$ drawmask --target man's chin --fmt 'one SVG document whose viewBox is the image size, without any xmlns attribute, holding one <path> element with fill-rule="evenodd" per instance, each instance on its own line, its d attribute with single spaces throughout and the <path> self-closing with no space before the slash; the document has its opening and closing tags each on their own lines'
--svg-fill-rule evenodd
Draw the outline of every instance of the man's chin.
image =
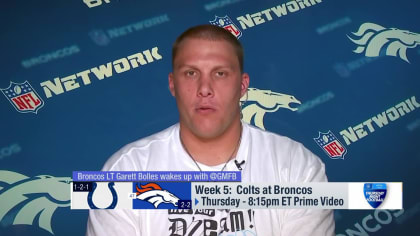
<svg viewBox="0 0 420 236">
<path fill-rule="evenodd" d="M 219 137 L 223 132 L 222 124 L 217 124 L 213 122 L 211 123 L 204 122 L 197 124 L 194 126 L 194 130 L 192 130 L 192 131 L 196 137 L 203 139 L 213 139 Z"/>
<path fill-rule="evenodd" d="M 193 132 L 198 138 L 203 139 L 212 139 L 216 138 L 220 136 L 222 132 L 218 131 L 220 130 L 210 129 L 197 129 Z"/>
</svg>

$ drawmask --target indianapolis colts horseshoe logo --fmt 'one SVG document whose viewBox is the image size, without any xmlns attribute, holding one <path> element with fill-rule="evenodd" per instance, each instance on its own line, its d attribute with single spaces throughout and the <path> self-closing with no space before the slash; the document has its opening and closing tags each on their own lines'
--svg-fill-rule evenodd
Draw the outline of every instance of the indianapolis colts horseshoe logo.
<svg viewBox="0 0 420 236">
<path fill-rule="evenodd" d="M 108 183 L 108 187 L 112 194 L 113 199 L 111 204 L 108 207 L 104 208 L 98 208 L 93 202 L 92 197 L 97 187 L 97 183 L 95 182 L 94 181 L 92 191 L 88 193 L 88 204 L 91 210 L 92 209 L 114 209 L 118 201 L 118 197 L 116 192 L 114 188 L 114 182 L 112 182 Z"/>
</svg>

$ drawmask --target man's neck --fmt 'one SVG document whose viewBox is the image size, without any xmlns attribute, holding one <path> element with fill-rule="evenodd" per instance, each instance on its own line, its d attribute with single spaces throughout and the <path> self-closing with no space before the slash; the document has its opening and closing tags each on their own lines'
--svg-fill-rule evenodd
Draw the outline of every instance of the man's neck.
<svg viewBox="0 0 420 236">
<path fill-rule="evenodd" d="M 223 133 L 217 137 L 211 138 L 202 138 L 198 137 L 192 133 L 189 129 L 181 124 L 180 127 L 180 137 L 183 144 L 187 152 L 195 161 L 209 166 L 213 166 L 222 164 L 228 162 L 231 158 L 235 157 L 239 147 L 242 125 L 240 120 L 234 122 L 231 126 L 226 129 L 224 133 Z"/>
</svg>

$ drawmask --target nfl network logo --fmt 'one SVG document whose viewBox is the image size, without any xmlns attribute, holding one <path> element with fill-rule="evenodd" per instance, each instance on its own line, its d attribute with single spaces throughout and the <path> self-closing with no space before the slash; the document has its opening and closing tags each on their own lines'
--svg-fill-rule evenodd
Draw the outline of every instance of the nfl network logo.
<svg viewBox="0 0 420 236">
<path fill-rule="evenodd" d="M 343 159 L 344 161 L 344 156 L 347 152 L 347 149 L 341 143 L 331 131 L 329 131 L 326 133 L 319 132 L 318 138 L 314 138 L 314 140 L 327 154 L 331 159 Z"/>
<path fill-rule="evenodd" d="M 9 88 L 1 89 L 0 90 L 18 112 L 23 113 L 27 113 L 31 112 L 37 114 L 37 112 L 44 104 L 43 100 L 40 97 L 29 83 L 27 80 L 23 83 L 18 83 L 10 82 Z"/>
<path fill-rule="evenodd" d="M 235 37 L 239 39 L 242 35 L 242 33 L 239 29 L 228 16 L 221 17 L 217 16 L 214 17 L 216 18 L 212 21 L 208 21 L 210 22 L 210 24 L 218 26 L 223 28 L 227 30 L 232 33 Z"/>
</svg>

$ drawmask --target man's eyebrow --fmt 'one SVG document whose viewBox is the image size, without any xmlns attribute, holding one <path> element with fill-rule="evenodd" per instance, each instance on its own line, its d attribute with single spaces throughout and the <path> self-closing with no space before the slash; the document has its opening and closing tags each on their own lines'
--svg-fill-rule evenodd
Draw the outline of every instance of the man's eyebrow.
<svg viewBox="0 0 420 236">
<path fill-rule="evenodd" d="M 178 69 L 179 71 L 179 69 L 188 68 L 199 70 L 195 65 L 189 64 L 182 64 L 178 65 L 175 65 L 174 69 Z M 216 70 L 225 69 L 233 70 L 235 69 L 234 65 L 219 65 L 212 68 L 212 71 Z"/>
<path fill-rule="evenodd" d="M 187 64 L 180 64 L 182 65 L 177 65 L 176 64 L 175 69 L 190 68 L 196 69 L 197 68 L 193 65 Z"/>
<path fill-rule="evenodd" d="M 234 70 L 234 66 L 230 65 L 220 65 L 222 66 L 217 66 L 214 68 L 213 69 L 213 70 L 226 69 Z"/>
</svg>

